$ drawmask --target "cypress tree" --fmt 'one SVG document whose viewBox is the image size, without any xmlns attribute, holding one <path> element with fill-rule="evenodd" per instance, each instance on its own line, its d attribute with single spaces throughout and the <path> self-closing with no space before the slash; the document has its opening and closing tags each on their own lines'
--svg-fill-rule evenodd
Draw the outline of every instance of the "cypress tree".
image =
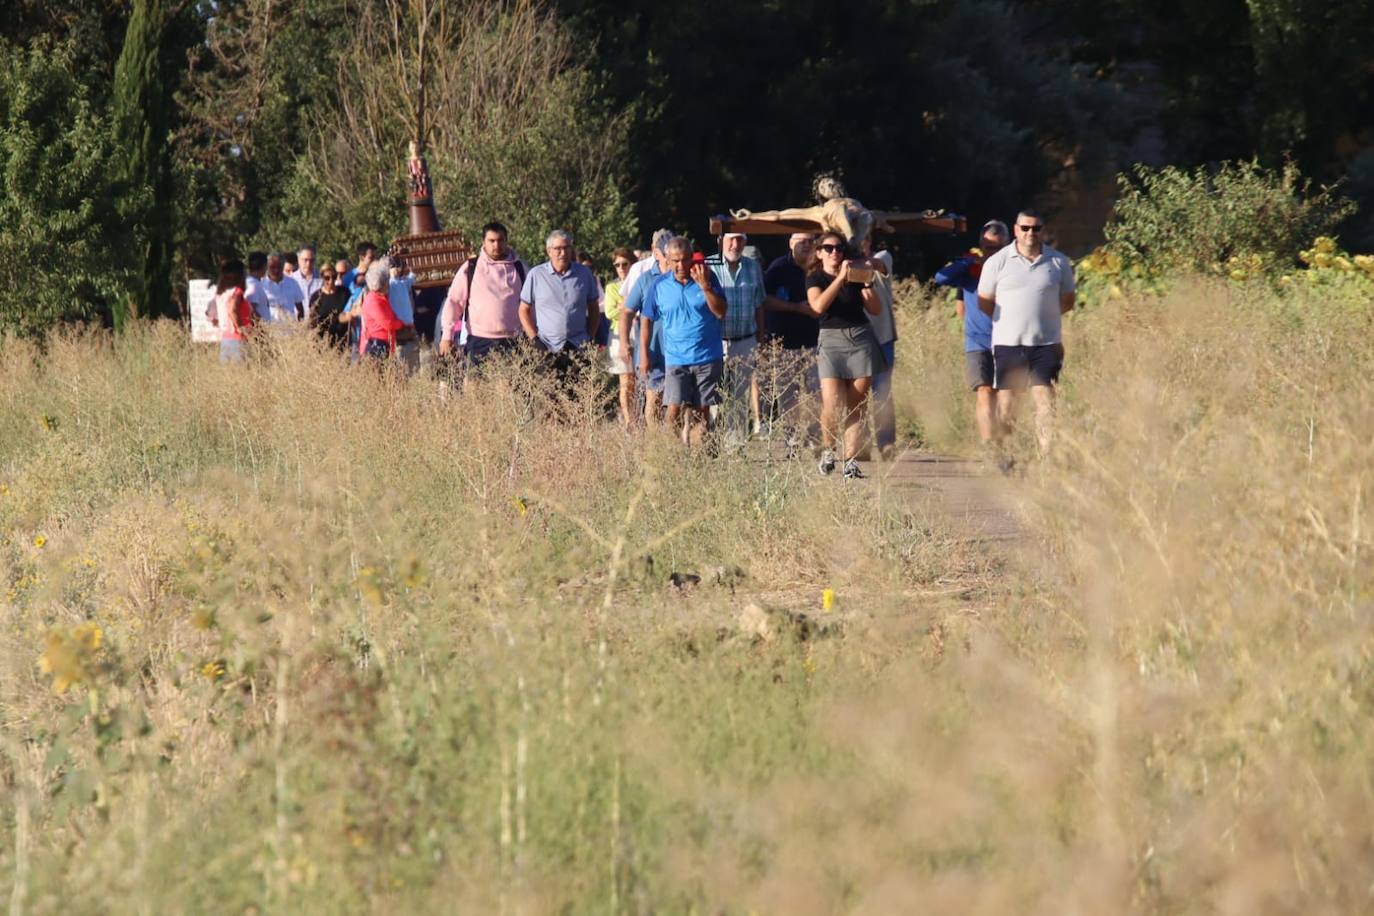
<svg viewBox="0 0 1374 916">
<path fill-rule="evenodd" d="M 115 307 L 115 326 L 121 330 L 132 317 L 178 317 L 178 309 L 172 298 L 171 277 L 175 208 L 170 140 L 173 98 L 170 87 L 165 85 L 163 59 L 173 12 L 166 0 L 135 0 L 115 72 L 113 106 L 118 155 L 123 157 L 121 177 L 127 182 L 124 210 L 137 242 L 133 253 L 141 279 L 131 296 L 119 299 Z"/>
</svg>

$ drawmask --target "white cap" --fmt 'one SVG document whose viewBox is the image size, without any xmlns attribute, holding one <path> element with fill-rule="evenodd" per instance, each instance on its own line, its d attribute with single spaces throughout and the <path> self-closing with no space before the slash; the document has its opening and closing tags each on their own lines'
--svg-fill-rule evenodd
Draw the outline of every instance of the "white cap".
<svg viewBox="0 0 1374 916">
<path fill-rule="evenodd" d="M 721 236 L 725 239 L 736 237 L 747 239 L 747 234 L 740 232 L 729 232 L 725 233 Z"/>
</svg>

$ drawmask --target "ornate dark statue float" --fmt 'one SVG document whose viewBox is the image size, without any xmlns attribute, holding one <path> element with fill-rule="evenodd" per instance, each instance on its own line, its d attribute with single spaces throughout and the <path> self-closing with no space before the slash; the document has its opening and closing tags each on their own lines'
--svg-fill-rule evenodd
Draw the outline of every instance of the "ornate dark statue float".
<svg viewBox="0 0 1374 916">
<path fill-rule="evenodd" d="M 411 141 L 407 166 L 409 175 L 409 233 L 392 241 L 387 255 L 394 260 L 399 259 L 408 264 L 415 276 L 416 326 L 422 337 L 431 344 L 437 317 L 443 305 L 446 292 L 455 275 L 473 253 L 472 247 L 457 230 L 444 230 L 434 205 L 432 186 L 427 164 L 420 143 Z"/>
</svg>

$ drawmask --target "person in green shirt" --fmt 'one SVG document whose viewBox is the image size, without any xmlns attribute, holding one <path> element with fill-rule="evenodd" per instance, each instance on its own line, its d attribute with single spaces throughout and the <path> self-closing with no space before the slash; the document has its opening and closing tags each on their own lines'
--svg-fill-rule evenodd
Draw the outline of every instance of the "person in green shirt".
<svg viewBox="0 0 1374 916">
<path fill-rule="evenodd" d="M 623 424 L 627 427 L 631 426 L 636 412 L 633 408 L 635 399 L 635 370 L 632 364 L 623 359 L 619 342 L 619 326 L 625 295 L 624 282 L 630 268 L 635 262 L 633 254 L 629 249 L 623 247 L 614 249 L 612 256 L 616 279 L 606 284 L 603 305 L 603 313 L 609 324 L 609 372 L 619 378 L 619 394 L 620 416 Z M 637 341 L 637 334 L 631 338 Z"/>
</svg>

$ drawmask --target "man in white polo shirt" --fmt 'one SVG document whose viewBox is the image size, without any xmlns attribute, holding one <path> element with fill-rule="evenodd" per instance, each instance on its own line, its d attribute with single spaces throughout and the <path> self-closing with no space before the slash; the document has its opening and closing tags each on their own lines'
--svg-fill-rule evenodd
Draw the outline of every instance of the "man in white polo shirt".
<svg viewBox="0 0 1374 916">
<path fill-rule="evenodd" d="M 1042 453 L 1050 448 L 1054 387 L 1063 364 L 1062 315 L 1074 308 L 1076 284 L 1072 264 L 1064 254 L 1042 243 L 1046 223 L 1035 210 L 1020 210 L 1013 228 L 1014 241 L 984 261 L 977 291 L 980 310 L 992 317 L 994 377 L 1001 430 L 1008 430 L 1016 392 L 1029 386 L 1036 410 L 1037 434 Z"/>
</svg>

